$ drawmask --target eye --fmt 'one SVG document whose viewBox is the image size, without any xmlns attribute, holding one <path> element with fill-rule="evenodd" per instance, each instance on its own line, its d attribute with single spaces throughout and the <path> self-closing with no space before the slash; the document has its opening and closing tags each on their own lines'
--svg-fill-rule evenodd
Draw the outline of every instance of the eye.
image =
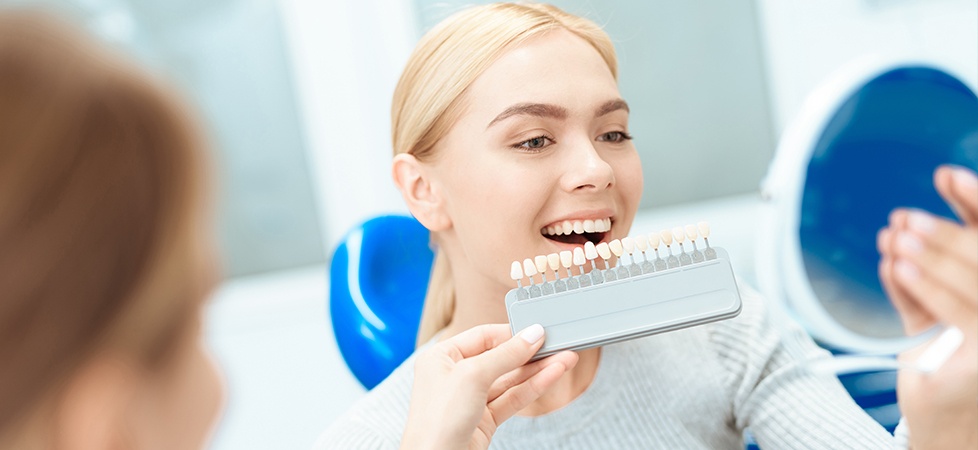
<svg viewBox="0 0 978 450">
<path fill-rule="evenodd" d="M 538 151 L 554 143 L 553 139 L 544 135 L 540 135 L 515 144 L 513 147 L 519 150 L 532 152 L 534 151 Z"/>
<path fill-rule="evenodd" d="M 597 140 L 600 141 L 605 142 L 620 143 L 632 139 L 632 136 L 623 131 L 614 131 L 606 133 L 599 136 Z"/>
</svg>

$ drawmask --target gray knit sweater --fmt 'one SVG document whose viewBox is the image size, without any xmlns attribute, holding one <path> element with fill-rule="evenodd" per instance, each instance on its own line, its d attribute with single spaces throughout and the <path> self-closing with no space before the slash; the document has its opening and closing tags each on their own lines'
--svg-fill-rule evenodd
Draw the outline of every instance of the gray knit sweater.
<svg viewBox="0 0 978 450">
<path fill-rule="evenodd" d="M 854 403 L 835 376 L 813 373 L 803 361 L 829 358 L 796 324 L 771 321 L 758 294 L 742 284 L 743 311 L 738 318 L 603 347 L 595 379 L 583 394 L 561 409 L 539 417 L 514 417 L 501 426 L 492 440 L 491 449 L 743 449 L 743 430 L 748 426 L 762 449 L 804 448 L 879 448 L 904 447 Z M 327 429 L 316 445 L 316 449 L 396 449 L 405 423 L 414 373 L 412 356 Z"/>
</svg>

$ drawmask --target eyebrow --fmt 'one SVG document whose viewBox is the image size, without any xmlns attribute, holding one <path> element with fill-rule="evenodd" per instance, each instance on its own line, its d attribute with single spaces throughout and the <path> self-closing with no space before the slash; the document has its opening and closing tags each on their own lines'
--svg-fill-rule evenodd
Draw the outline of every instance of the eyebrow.
<svg viewBox="0 0 978 450">
<path fill-rule="evenodd" d="M 568 114 L 567 109 L 553 104 L 530 103 L 521 103 L 509 107 L 493 119 L 487 127 L 487 129 L 498 122 L 515 115 L 527 115 L 539 117 L 547 117 L 559 119 L 564 119 Z"/>
<path fill-rule="evenodd" d="M 630 109 L 628 105 L 624 100 L 619 98 L 617 99 L 611 100 L 603 104 L 597 109 L 595 113 L 595 117 L 600 117 L 608 114 L 615 111 L 622 110 L 630 113 Z"/>
<path fill-rule="evenodd" d="M 495 124 L 510 117 L 518 115 L 525 115 L 563 119 L 567 117 L 568 113 L 567 109 L 557 105 L 536 103 L 521 103 L 509 107 L 497 116 L 487 125 L 487 129 L 491 127 Z M 630 111 L 627 102 L 621 99 L 615 99 L 604 103 L 595 110 L 595 117 L 600 117 L 615 111 L 621 110 Z"/>
</svg>

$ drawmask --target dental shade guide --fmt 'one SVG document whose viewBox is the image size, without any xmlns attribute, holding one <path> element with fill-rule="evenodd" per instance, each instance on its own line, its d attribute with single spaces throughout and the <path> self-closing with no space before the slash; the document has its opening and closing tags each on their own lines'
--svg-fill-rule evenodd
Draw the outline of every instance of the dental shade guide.
<svg viewBox="0 0 978 450">
<path fill-rule="evenodd" d="M 558 253 L 550 253 L 547 257 L 548 266 L 554 274 L 553 288 L 555 293 L 559 292 L 563 292 L 567 290 L 567 286 L 566 282 L 560 278 L 559 269 L 561 265 L 561 260 Z"/>
<path fill-rule="evenodd" d="M 528 289 L 530 298 L 536 298 L 542 296 L 542 291 L 540 286 L 536 285 L 534 277 L 537 273 L 536 267 L 534 261 L 530 259 L 525 259 L 523 263 L 524 272 L 526 276 L 530 281 L 530 286 L 526 289 Z"/>
<path fill-rule="evenodd" d="M 662 271 L 668 269 L 667 264 L 665 260 L 660 257 L 658 248 L 660 243 L 660 234 L 656 232 L 652 232 L 648 236 L 650 247 L 654 249 L 654 252 L 656 256 L 656 259 L 653 264 L 655 271 Z"/>
<path fill-rule="evenodd" d="M 704 221 L 702 221 L 697 224 L 697 226 L 699 233 L 703 238 L 706 246 L 704 253 L 705 259 L 710 260 L 717 258 L 717 252 L 710 247 L 709 241 L 710 227 L 708 223 Z"/>
<path fill-rule="evenodd" d="M 518 300 L 525 300 L 529 298 L 529 293 L 527 289 L 522 286 L 522 280 L 524 273 L 521 265 L 518 261 L 514 261 L 511 268 L 511 278 L 517 283 L 516 296 Z"/>
<path fill-rule="evenodd" d="M 541 289 L 543 295 L 546 295 L 555 293 L 554 287 L 552 283 L 547 282 L 546 272 L 548 263 L 547 256 L 545 255 L 539 255 L 534 258 L 535 269 L 540 273 L 542 280 Z"/>
<path fill-rule="evenodd" d="M 567 273 L 567 281 L 566 279 L 567 290 L 571 290 L 578 289 L 580 286 L 579 281 L 573 276 L 572 269 L 573 257 L 571 251 L 561 251 L 559 255 L 561 262 L 561 266 L 564 267 Z"/>
<path fill-rule="evenodd" d="M 691 259 L 693 263 L 701 262 L 705 260 L 703 253 L 699 251 L 696 245 L 697 233 L 697 229 L 695 225 L 686 225 L 685 230 L 687 239 L 688 238 L 693 246 L 693 251 L 691 254 Z"/>
<path fill-rule="evenodd" d="M 603 260 L 604 265 L 604 269 L 600 269 L 601 276 L 606 281 L 613 281 L 617 280 L 617 274 L 611 269 L 609 261 L 611 258 L 611 251 L 608 243 L 604 242 L 601 242 L 595 246 L 599 257 Z"/>
<path fill-rule="evenodd" d="M 592 285 L 591 278 L 585 274 L 584 265 L 586 260 L 583 248 L 578 247 L 573 250 L 573 261 L 579 270 L 579 274 L 576 278 L 579 287 L 584 288 Z"/>
<path fill-rule="evenodd" d="M 629 276 L 637 276 L 642 274 L 642 270 L 636 261 L 636 257 L 634 253 L 635 249 L 635 242 L 633 238 L 629 237 L 624 237 L 621 241 L 624 253 L 629 254 L 630 263 L 628 267 Z"/>
<path fill-rule="evenodd" d="M 642 273 L 650 273 L 656 270 L 652 264 L 649 259 L 649 254 L 647 251 L 649 247 L 648 243 L 642 235 L 640 235 L 633 238 L 635 242 L 637 248 L 642 255 L 643 261 L 640 265 Z"/>
<path fill-rule="evenodd" d="M 680 254 L 678 258 L 681 266 L 686 266 L 692 264 L 692 259 L 686 252 L 683 244 L 685 239 L 685 235 L 684 231 L 682 227 L 674 227 L 672 230 L 672 234 L 674 239 L 678 244 L 680 248 Z"/>
<path fill-rule="evenodd" d="M 584 246 L 585 257 L 590 261 L 591 271 L 588 275 L 592 281 L 592 285 L 602 284 L 604 280 L 601 273 L 597 268 L 594 260 L 598 257 L 596 247 L 593 242 L 587 241 Z"/>
<path fill-rule="evenodd" d="M 513 263 L 511 276 L 518 286 L 506 294 L 505 301 L 511 327 L 514 333 L 537 322 L 546 328 L 546 341 L 533 359 L 539 359 L 564 350 L 580 350 L 731 318 L 740 314 L 741 300 L 728 255 L 724 249 L 710 247 L 705 241 L 709 234 L 709 227 L 702 221 L 698 227 L 692 225 L 652 234 L 652 251 L 644 236 L 629 237 L 596 246 L 592 244 L 524 261 L 521 274 L 519 261 Z M 669 247 L 674 237 L 680 244 L 680 257 L 670 254 L 676 266 L 668 268 L 657 252 L 660 241 Z M 554 272 L 554 280 L 536 284 L 534 278 L 537 272 L 543 273 L 547 266 Z M 705 251 L 697 257 L 696 240 L 701 237 L 713 256 L 710 260 Z M 641 254 L 653 272 L 642 272 L 637 258 Z M 653 250 L 664 267 L 657 271 L 650 259 Z M 682 244 L 687 241 L 693 245 L 694 251 L 686 252 Z M 523 287 L 521 281 L 523 275 L 530 279 L 530 288 Z M 599 257 L 604 261 L 604 268 L 599 268 L 594 260 Z M 595 273 L 603 275 L 601 284 L 595 283 Z M 568 275 L 561 279 L 558 270 L 562 266 Z M 591 273 L 585 272 L 585 264 L 591 260 Z M 558 291 L 560 282 L 566 283 L 566 291 Z M 679 262 L 683 255 L 690 259 L 685 265 Z M 544 270 L 539 269 L 535 261 L 544 262 Z M 575 275 L 572 269 L 575 264 L 580 272 Z M 621 259 L 627 255 L 629 264 Z M 534 287 L 540 293 L 534 296 Z"/>
<path fill-rule="evenodd" d="M 622 257 L 624 250 L 621 241 L 616 239 L 609 242 L 609 249 L 614 256 L 615 260 L 615 266 L 612 270 L 615 274 L 615 279 L 621 279 L 628 278 L 630 275 L 628 270 L 622 263 Z"/>
<path fill-rule="evenodd" d="M 680 265 L 679 259 L 673 254 L 671 246 L 673 242 L 673 237 L 671 231 L 667 230 L 662 230 L 660 233 L 660 238 L 662 242 L 666 245 L 669 255 L 666 259 L 667 267 L 668 269 L 679 267 Z"/>
</svg>

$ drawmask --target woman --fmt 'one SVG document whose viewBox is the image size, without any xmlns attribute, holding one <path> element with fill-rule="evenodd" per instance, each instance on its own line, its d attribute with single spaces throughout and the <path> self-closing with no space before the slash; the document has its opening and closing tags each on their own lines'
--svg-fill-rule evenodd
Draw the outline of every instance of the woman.
<svg viewBox="0 0 978 450">
<path fill-rule="evenodd" d="M 0 19 L 0 294 L 0 449 L 184 449 L 204 447 L 222 402 L 222 391 L 214 365 L 201 342 L 201 306 L 217 279 L 205 187 L 200 135 L 171 94 L 120 58 L 105 52 L 82 34 L 35 13 L 1 11 Z"/>
<path fill-rule="evenodd" d="M 849 447 L 876 448 L 891 446 L 893 438 L 855 405 L 834 376 L 811 373 L 803 362 L 829 357 L 795 325 L 771 323 L 756 292 L 742 285 L 744 311 L 736 319 L 586 351 L 539 369 L 536 389 L 522 389 L 539 397 L 513 415 L 512 406 L 492 408 L 499 390 L 527 378 L 523 370 L 478 372 L 494 359 L 491 355 L 476 362 L 450 342 L 469 333 L 488 333 L 486 323 L 507 323 L 502 299 L 511 286 L 509 262 L 580 246 L 585 240 L 605 242 L 627 236 L 642 193 L 642 170 L 628 131 L 628 106 L 617 90 L 615 52 L 608 36 L 593 23 L 546 5 L 495 4 L 468 9 L 448 18 L 425 35 L 410 58 L 395 92 L 392 110 L 393 177 L 413 215 L 431 231 L 438 248 L 418 341 L 423 350 L 396 370 L 325 433 L 319 445 L 329 448 L 486 448 L 491 440 L 496 448 L 741 448 L 743 430 L 749 426 L 761 446 L 771 448 Z M 554 225 L 599 220 L 606 225 L 592 232 L 552 237 L 546 230 Z M 507 336 L 504 329 L 474 350 L 492 349 Z"/>
</svg>

